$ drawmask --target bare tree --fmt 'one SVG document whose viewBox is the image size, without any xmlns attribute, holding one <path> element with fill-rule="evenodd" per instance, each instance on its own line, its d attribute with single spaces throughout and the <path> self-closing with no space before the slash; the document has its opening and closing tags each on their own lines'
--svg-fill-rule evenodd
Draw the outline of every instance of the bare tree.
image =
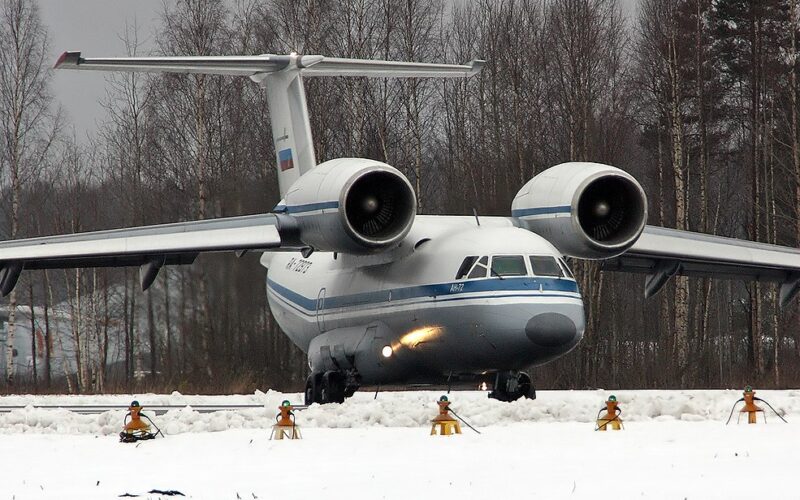
<svg viewBox="0 0 800 500">
<path fill-rule="evenodd" d="M 23 187 L 43 164 L 53 142 L 57 121 L 50 113 L 51 96 L 48 91 L 49 69 L 45 62 L 48 44 L 47 32 L 41 23 L 37 4 L 26 0 L 3 0 L 0 6 L 0 97 L 0 163 L 3 173 L 7 174 L 11 192 L 11 204 L 9 218 L 9 237 L 14 238 L 20 234 L 20 200 Z M 9 302 L 8 342 L 6 355 L 7 365 L 6 380 L 13 384 L 14 372 L 13 352 L 17 298 L 16 293 L 12 291 Z"/>
</svg>

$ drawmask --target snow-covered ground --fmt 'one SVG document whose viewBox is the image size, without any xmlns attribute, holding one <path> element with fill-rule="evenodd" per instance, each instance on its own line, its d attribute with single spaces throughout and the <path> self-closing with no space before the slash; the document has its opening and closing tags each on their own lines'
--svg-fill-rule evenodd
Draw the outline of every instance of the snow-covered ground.
<svg viewBox="0 0 800 500">
<path fill-rule="evenodd" d="M 609 391 L 541 391 L 538 400 L 499 404 L 480 392 L 452 392 L 453 409 L 482 432 L 478 435 L 465 427 L 463 436 L 429 437 L 429 419 L 436 414 L 439 392 L 414 391 L 378 394 L 360 393 L 342 405 L 313 406 L 296 414 L 304 439 L 300 441 L 269 441 L 269 432 L 278 405 L 284 398 L 299 403 L 300 395 L 270 392 L 233 396 L 141 395 L 102 396 L 0 396 L 0 405 L 120 404 L 122 409 L 97 415 L 78 415 L 62 410 L 24 409 L 0 415 L 0 499 L 79 498 L 116 498 L 126 493 L 144 498 L 172 498 L 147 492 L 154 490 L 176 490 L 191 498 L 226 499 L 313 498 L 533 498 L 751 498 L 800 498 L 796 468 L 800 430 L 800 391 L 759 391 L 757 395 L 768 401 L 790 421 L 787 425 L 768 413 L 768 425 L 724 423 L 739 391 L 617 391 L 627 429 L 620 432 L 594 432 L 594 419 Z M 264 404 L 264 408 L 201 414 L 186 407 L 155 418 L 167 438 L 125 445 L 116 441 L 127 403 L 135 397 L 143 404 Z"/>
</svg>

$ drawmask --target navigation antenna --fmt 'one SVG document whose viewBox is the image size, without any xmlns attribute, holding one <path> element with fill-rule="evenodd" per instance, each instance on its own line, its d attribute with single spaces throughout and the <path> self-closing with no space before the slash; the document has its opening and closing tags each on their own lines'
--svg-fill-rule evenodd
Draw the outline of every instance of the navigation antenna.
<svg viewBox="0 0 800 500">
<path fill-rule="evenodd" d="M 480 227 L 480 223 L 477 211 L 475 208 L 472 208 L 472 211 L 476 221 L 478 227 L 479 225 Z"/>
</svg>

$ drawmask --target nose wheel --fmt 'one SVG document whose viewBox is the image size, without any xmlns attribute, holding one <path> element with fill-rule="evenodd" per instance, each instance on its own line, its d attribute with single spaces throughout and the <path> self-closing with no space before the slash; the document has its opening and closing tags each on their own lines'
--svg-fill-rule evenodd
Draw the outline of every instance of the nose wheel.
<svg viewBox="0 0 800 500">
<path fill-rule="evenodd" d="M 527 373 L 514 371 L 503 371 L 497 373 L 493 390 L 489 393 L 488 397 L 499 401 L 510 402 L 515 401 L 523 397 L 530 399 L 536 399 L 536 393 L 530 377 Z"/>
</svg>

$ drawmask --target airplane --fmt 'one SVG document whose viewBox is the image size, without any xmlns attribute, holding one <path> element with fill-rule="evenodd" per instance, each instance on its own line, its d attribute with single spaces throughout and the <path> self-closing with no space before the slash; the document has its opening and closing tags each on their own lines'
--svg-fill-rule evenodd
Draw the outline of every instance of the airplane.
<svg viewBox="0 0 800 500">
<path fill-rule="evenodd" d="M 485 61 L 474 60 L 464 65 L 348 59 L 309 55 L 83 58 L 80 52 L 64 52 L 55 64 L 56 69 L 193 73 L 246 76 L 266 90 L 275 149 L 277 176 L 282 199 L 271 213 L 0 242 L 0 294 L 11 293 L 22 270 L 103 266 L 138 266 L 142 289 L 147 291 L 163 266 L 191 264 L 200 252 L 261 252 L 260 264 L 267 268 L 266 289 L 269 306 L 282 331 L 308 355 L 309 372 L 305 392 L 306 403 L 341 403 L 363 385 L 452 383 L 458 381 L 488 381 L 493 387 L 489 396 L 505 402 L 536 395 L 528 369 L 567 354 L 580 342 L 586 327 L 582 295 L 565 258 L 600 260 L 605 270 L 646 274 L 645 297 L 653 296 L 675 275 L 738 278 L 781 283 L 781 305 L 788 303 L 800 288 L 800 250 L 778 246 L 647 225 L 647 198 L 636 178 L 618 168 L 597 163 L 569 162 L 549 167 L 523 185 L 515 197 L 508 217 L 418 215 L 414 188 L 400 171 L 386 163 L 364 158 L 340 158 L 316 163 L 302 78 L 329 76 L 393 78 L 469 78 L 480 71 Z"/>
</svg>

